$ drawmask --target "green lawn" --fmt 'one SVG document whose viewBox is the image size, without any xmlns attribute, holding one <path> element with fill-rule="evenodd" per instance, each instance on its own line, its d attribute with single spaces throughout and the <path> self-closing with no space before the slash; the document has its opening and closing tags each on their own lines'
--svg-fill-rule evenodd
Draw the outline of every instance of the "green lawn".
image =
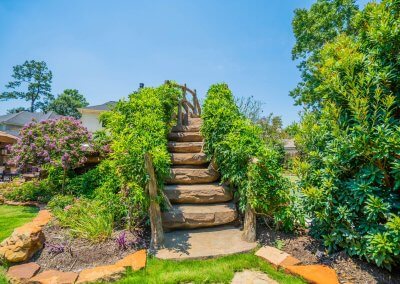
<svg viewBox="0 0 400 284">
<path fill-rule="evenodd" d="M 9 236 L 15 228 L 20 226 L 28 222 L 33 219 L 33 217 L 37 214 L 38 210 L 36 207 L 18 206 L 0 205 L 0 242 Z"/>
<path fill-rule="evenodd" d="M 116 283 L 165 283 L 163 284 L 174 283 L 230 283 L 233 278 L 235 272 L 249 269 L 261 271 L 267 273 L 272 278 L 281 283 L 306 283 L 300 279 L 276 270 L 270 265 L 252 253 L 247 253 L 223 257 L 215 259 L 201 260 L 172 261 L 160 260 L 153 258 L 148 259 L 146 269 L 135 272 L 128 272 L 128 276 Z"/>
</svg>

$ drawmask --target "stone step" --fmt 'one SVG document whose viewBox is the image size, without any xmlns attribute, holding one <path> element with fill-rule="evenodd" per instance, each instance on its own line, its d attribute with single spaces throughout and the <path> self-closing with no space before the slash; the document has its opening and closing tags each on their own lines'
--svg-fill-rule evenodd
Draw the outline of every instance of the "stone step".
<svg viewBox="0 0 400 284">
<path fill-rule="evenodd" d="M 211 167 L 205 168 L 192 168 L 181 167 L 177 168 L 170 168 L 170 178 L 165 181 L 169 184 L 194 184 L 211 183 L 217 181 L 219 177 L 219 173 Z"/>
<path fill-rule="evenodd" d="M 187 126 L 176 126 L 172 127 L 171 131 L 174 132 L 199 132 L 202 124 L 202 119 L 200 118 L 190 118 L 189 121 L 189 125 Z"/>
<path fill-rule="evenodd" d="M 224 185 L 219 185 L 217 182 L 212 184 L 206 184 L 184 185 L 167 185 L 164 189 L 165 194 L 172 203 L 211 203 L 226 202 L 232 200 L 233 196 L 232 192 L 228 187 Z"/>
<path fill-rule="evenodd" d="M 174 153 L 200 153 L 204 144 L 203 142 L 169 142 L 168 144 L 168 148 L 169 152 Z"/>
<path fill-rule="evenodd" d="M 207 157 L 205 153 L 171 153 L 171 160 L 173 165 L 203 165 L 208 163 Z"/>
<path fill-rule="evenodd" d="M 242 239 L 243 232 L 238 228 L 228 225 L 224 226 L 221 226 L 209 228 L 205 228 L 186 230 L 177 230 L 164 233 L 165 239 L 163 248 L 158 249 L 155 254 L 156 257 L 162 259 L 178 260 L 189 259 L 201 259 L 246 252 L 250 251 L 257 247 L 257 242 L 248 243 Z"/>
<path fill-rule="evenodd" d="M 172 132 L 168 134 L 168 138 L 170 141 L 185 142 L 199 142 L 203 141 L 203 137 L 202 137 L 200 132 Z"/>
<path fill-rule="evenodd" d="M 229 203 L 200 205 L 195 204 L 175 205 L 168 211 L 162 213 L 163 226 L 168 229 L 187 228 L 196 228 L 217 226 L 230 223 L 236 220 L 237 216 L 237 211 L 233 202 Z"/>
</svg>

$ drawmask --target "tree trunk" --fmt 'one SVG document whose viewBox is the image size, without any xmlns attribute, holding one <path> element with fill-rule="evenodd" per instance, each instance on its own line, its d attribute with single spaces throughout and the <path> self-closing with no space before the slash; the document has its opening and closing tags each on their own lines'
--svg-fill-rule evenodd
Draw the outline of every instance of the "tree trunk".
<svg viewBox="0 0 400 284">
<path fill-rule="evenodd" d="M 162 225 L 161 212 L 160 207 L 157 201 L 157 182 L 155 174 L 151 155 L 147 152 L 145 155 L 145 166 L 148 173 L 150 177 L 150 180 L 148 184 L 148 190 L 150 198 L 150 205 L 149 210 L 151 226 L 151 245 L 150 243 L 151 248 L 157 248 L 162 246 L 164 239 L 164 235 Z"/>
<path fill-rule="evenodd" d="M 242 237 L 242 239 L 248 242 L 255 242 L 256 240 L 256 215 L 254 211 L 249 204 L 247 204 L 245 213 L 244 224 L 244 229 Z"/>
</svg>

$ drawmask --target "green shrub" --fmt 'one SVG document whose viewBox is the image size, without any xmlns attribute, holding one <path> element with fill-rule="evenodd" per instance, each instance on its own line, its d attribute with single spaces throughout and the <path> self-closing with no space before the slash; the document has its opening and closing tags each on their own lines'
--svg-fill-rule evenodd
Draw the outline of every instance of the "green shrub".
<svg viewBox="0 0 400 284">
<path fill-rule="evenodd" d="M 42 181 L 34 180 L 32 181 L 28 181 L 16 186 L 11 190 L 4 193 L 5 197 L 10 200 L 22 202 L 31 201 L 46 202 L 50 199 L 52 195 L 52 191 L 47 185 L 45 181 L 41 180 Z"/>
<path fill-rule="evenodd" d="M 75 197 L 70 195 L 56 195 L 49 201 L 47 205 L 50 209 L 54 211 L 57 210 L 63 210 L 66 206 L 71 205 L 75 202 L 74 201 Z"/>
<path fill-rule="evenodd" d="M 105 173 L 100 170 L 98 166 L 86 172 L 69 179 L 67 182 L 65 191 L 70 194 L 77 196 L 90 196 L 94 193 L 92 192 L 103 183 L 105 178 L 106 178 Z"/>
<path fill-rule="evenodd" d="M 311 232 L 315 236 L 321 238 L 329 251 L 344 250 L 351 255 L 357 255 L 386 268 L 400 264 L 400 244 L 399 240 L 400 216 L 400 115 L 399 111 L 400 69 L 399 61 L 400 43 L 400 1 L 384 0 L 379 3 L 370 3 L 351 20 L 352 34 L 341 34 L 324 45 L 318 52 L 317 61 L 310 62 L 308 78 L 312 78 L 314 87 L 311 94 L 306 88 L 297 94 L 297 98 L 308 111 L 303 115 L 301 125 L 296 137 L 302 156 L 297 168 L 301 181 L 300 185 L 306 197 L 305 204 L 313 218 Z M 309 86 L 310 82 L 306 80 L 303 86 Z"/>
<path fill-rule="evenodd" d="M 167 150 L 167 137 L 172 121 L 172 114 L 177 105 L 178 99 L 181 95 L 181 90 L 168 83 L 156 88 L 143 88 L 129 96 L 128 100 L 123 100 L 117 103 L 113 110 L 105 113 L 101 117 L 111 142 L 110 146 L 111 150 L 107 163 L 108 172 L 105 184 L 112 186 L 112 191 L 103 184 L 100 188 L 99 192 L 107 197 L 109 203 L 115 202 L 115 198 L 119 199 L 116 204 L 109 204 L 121 213 L 126 212 L 124 218 L 130 227 L 147 216 L 148 203 L 149 203 L 146 187 L 149 178 L 145 169 L 144 154 L 151 153 L 159 186 L 162 190 L 164 179 L 169 176 L 170 156 Z M 121 204 L 126 210 L 121 210 Z"/>
<path fill-rule="evenodd" d="M 111 236 L 113 228 L 114 220 L 113 212 L 106 207 L 99 201 L 82 198 L 75 202 L 68 210 L 56 209 L 53 212 L 61 226 L 69 228 L 72 236 L 87 239 L 93 242 L 100 242 L 105 240 Z"/>
<path fill-rule="evenodd" d="M 239 207 L 243 211 L 248 204 L 258 213 L 265 215 L 271 218 L 277 226 L 287 230 L 291 230 L 305 222 L 301 209 L 292 205 L 296 204 L 296 196 L 288 188 L 288 181 L 282 177 L 282 168 L 280 162 L 280 154 L 273 145 L 266 144 L 262 137 L 262 128 L 241 115 L 230 91 L 226 84 L 218 84 L 210 87 L 205 100 L 202 118 L 204 122 L 201 130 L 206 142 L 205 151 L 209 157 L 214 157 L 223 181 L 228 181 L 237 188 L 236 194 L 239 201 Z"/>
</svg>

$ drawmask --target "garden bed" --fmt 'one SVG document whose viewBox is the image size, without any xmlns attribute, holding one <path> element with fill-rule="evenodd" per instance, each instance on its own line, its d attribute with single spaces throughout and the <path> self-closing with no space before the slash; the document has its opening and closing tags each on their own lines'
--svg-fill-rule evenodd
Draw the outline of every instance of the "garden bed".
<svg viewBox="0 0 400 284">
<path fill-rule="evenodd" d="M 148 246 L 150 240 L 146 237 L 151 234 L 144 230 L 138 230 L 133 233 L 126 231 L 115 231 L 109 239 L 103 242 L 95 243 L 89 241 L 81 238 L 73 238 L 69 229 L 62 228 L 57 225 L 50 224 L 43 228 L 46 239 L 45 247 L 33 257 L 32 261 L 34 261 L 41 266 L 41 271 L 55 269 L 53 270 L 80 272 L 82 269 L 105 265 L 113 264 L 124 257 Z M 125 237 L 121 236 L 125 233 Z"/>
<path fill-rule="evenodd" d="M 365 284 L 380 283 L 385 283 L 389 284 L 400 283 L 400 271 L 399 267 L 394 267 L 391 272 L 375 265 L 359 259 L 350 257 L 343 251 L 335 253 L 330 255 L 326 253 L 323 244 L 319 241 L 309 236 L 304 232 L 297 235 L 278 232 L 267 227 L 260 219 L 257 225 L 258 241 L 263 245 L 267 245 L 277 247 L 282 250 L 301 260 L 303 264 L 324 264 L 334 268 L 338 275 L 341 283 L 361 283 Z"/>
</svg>

